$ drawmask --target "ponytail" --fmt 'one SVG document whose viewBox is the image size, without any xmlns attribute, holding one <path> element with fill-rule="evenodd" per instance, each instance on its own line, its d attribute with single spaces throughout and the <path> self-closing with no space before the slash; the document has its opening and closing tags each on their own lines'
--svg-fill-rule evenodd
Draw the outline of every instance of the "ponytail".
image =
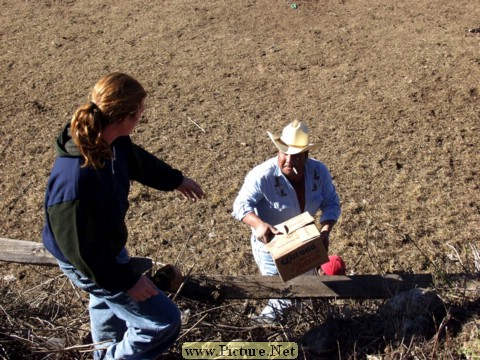
<svg viewBox="0 0 480 360">
<path fill-rule="evenodd" d="M 71 136 L 84 159 L 83 167 L 90 166 L 97 168 L 102 168 L 104 164 L 104 160 L 111 158 L 111 150 L 109 145 L 102 136 L 102 132 L 106 126 L 113 123 L 122 121 L 127 117 L 137 113 L 140 107 L 141 102 L 147 95 L 145 91 L 139 82 L 126 74 L 116 72 L 106 75 L 98 81 L 93 90 L 91 95 L 92 101 L 78 108 L 71 120 Z"/>
<path fill-rule="evenodd" d="M 77 109 L 71 121 L 71 136 L 84 159 L 83 167 L 91 166 L 95 168 L 103 168 L 104 160 L 111 157 L 111 151 L 109 145 L 101 136 L 104 124 L 106 126 L 106 121 L 100 110 L 93 101 Z"/>
</svg>

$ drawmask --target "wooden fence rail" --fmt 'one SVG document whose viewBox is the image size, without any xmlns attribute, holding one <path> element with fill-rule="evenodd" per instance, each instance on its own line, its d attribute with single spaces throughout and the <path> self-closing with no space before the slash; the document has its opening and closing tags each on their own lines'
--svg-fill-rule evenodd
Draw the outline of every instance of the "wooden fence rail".
<svg viewBox="0 0 480 360">
<path fill-rule="evenodd" d="M 278 276 L 229 276 L 194 274 L 187 279 L 179 295 L 192 299 L 214 301 L 225 299 L 257 299 L 280 298 L 336 298 L 365 299 L 388 298 L 402 291 L 417 287 L 428 288 L 432 283 L 432 276 L 428 274 L 407 274 L 335 276 L 301 276 L 284 283 Z M 0 261 L 47 266 L 57 266 L 56 259 L 46 251 L 41 243 L 29 241 L 0 238 Z"/>
</svg>

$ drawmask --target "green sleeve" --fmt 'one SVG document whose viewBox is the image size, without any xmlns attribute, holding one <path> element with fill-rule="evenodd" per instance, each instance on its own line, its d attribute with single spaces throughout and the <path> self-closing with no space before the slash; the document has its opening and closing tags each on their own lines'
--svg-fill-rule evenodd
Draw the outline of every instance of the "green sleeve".
<svg viewBox="0 0 480 360">
<path fill-rule="evenodd" d="M 110 291 L 125 291 L 131 288 L 138 280 L 140 275 L 133 272 L 130 264 L 117 264 L 116 256 L 124 245 L 114 240 L 128 235 L 125 228 L 118 230 L 116 234 L 109 234 L 102 227 L 102 215 L 94 204 L 89 205 L 78 201 L 59 203 L 47 209 L 50 224 L 59 248 L 72 265 L 100 287 Z"/>
</svg>

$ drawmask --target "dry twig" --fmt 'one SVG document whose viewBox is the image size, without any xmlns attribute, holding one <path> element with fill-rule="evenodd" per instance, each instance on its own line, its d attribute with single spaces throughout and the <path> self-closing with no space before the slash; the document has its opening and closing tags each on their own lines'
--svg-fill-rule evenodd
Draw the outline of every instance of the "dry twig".
<svg viewBox="0 0 480 360">
<path fill-rule="evenodd" d="M 199 323 L 203 321 L 203 319 L 209 314 L 206 314 L 198 320 L 193 326 L 184 333 L 180 335 L 178 339 L 176 340 L 178 341 L 182 339 L 184 337 L 196 327 Z"/>
<path fill-rule="evenodd" d="M 194 121 L 189 117 L 187 115 L 188 120 L 190 121 L 200 129 L 204 132 L 206 131 Z"/>
<path fill-rule="evenodd" d="M 175 301 L 179 295 L 185 284 L 188 280 L 192 271 L 195 266 L 196 263 L 194 262 L 190 268 L 182 283 L 179 287 L 177 291 L 173 297 L 172 300 L 172 301 L 176 302 Z"/>
<path fill-rule="evenodd" d="M 480 272 L 480 253 L 476 245 L 471 243 L 469 243 L 470 247 L 471 247 L 474 259 L 474 264 L 475 270 L 476 272 Z"/>
<path fill-rule="evenodd" d="M 192 237 L 194 235 L 190 234 L 185 242 L 185 243 L 182 249 L 178 255 L 174 263 L 174 266 L 177 267 L 181 258 L 182 257 L 184 252 L 187 247 L 188 243 Z"/>
</svg>

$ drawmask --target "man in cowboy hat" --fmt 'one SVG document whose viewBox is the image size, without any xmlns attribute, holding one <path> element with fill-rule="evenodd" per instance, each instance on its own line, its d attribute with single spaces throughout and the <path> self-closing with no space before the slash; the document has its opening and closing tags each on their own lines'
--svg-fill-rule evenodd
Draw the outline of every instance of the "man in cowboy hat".
<svg viewBox="0 0 480 360">
<path fill-rule="evenodd" d="M 252 230 L 251 242 L 254 258 L 260 270 L 263 275 L 277 275 L 278 271 L 272 258 L 265 246 L 279 231 L 272 225 L 281 223 L 306 211 L 313 216 L 320 210 L 321 238 L 328 252 L 329 235 L 341 212 L 339 200 L 330 174 L 326 166 L 322 162 L 308 157 L 308 152 L 320 145 L 309 143 L 309 132 L 305 123 L 296 120 L 284 128 L 281 136 L 276 136 L 267 131 L 270 138 L 279 150 L 277 156 L 257 166 L 249 172 L 239 193 L 234 203 L 232 216 L 250 226 Z M 263 311 L 259 319 L 267 321 L 274 321 L 280 315 L 283 310 L 292 304 L 289 300 L 271 299 Z"/>
</svg>

